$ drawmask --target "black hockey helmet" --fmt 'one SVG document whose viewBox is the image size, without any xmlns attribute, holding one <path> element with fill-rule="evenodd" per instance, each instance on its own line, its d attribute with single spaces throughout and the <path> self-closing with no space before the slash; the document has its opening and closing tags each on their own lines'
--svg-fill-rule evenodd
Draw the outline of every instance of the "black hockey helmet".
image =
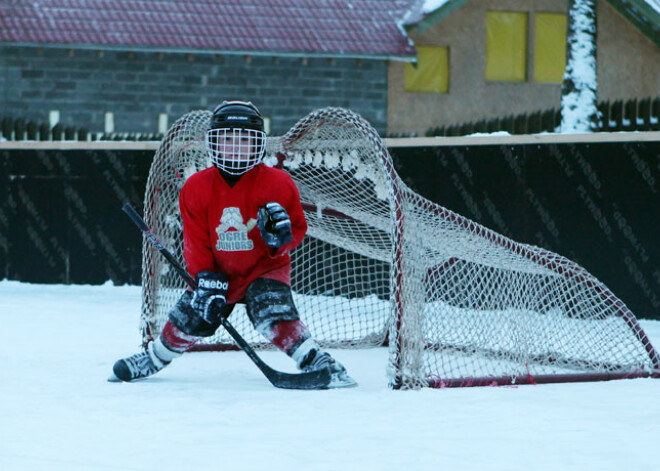
<svg viewBox="0 0 660 471">
<path fill-rule="evenodd" d="M 210 120 L 209 129 L 232 128 L 236 128 L 251 129 L 264 132 L 264 121 L 262 116 L 257 107 L 250 102 L 240 101 L 234 101 L 224 101 L 216 107 Z"/>
<path fill-rule="evenodd" d="M 264 129 L 264 121 L 260 112 L 251 102 L 239 101 L 224 101 L 214 111 L 209 124 L 206 137 L 207 150 L 214 166 L 231 175 L 241 175 L 259 164 L 262 160 L 265 152 L 266 136 Z"/>
</svg>

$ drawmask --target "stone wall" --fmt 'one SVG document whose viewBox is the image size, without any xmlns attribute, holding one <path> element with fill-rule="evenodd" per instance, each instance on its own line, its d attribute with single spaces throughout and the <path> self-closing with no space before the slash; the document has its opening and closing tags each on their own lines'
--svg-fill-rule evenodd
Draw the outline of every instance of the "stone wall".
<svg viewBox="0 0 660 471">
<path fill-rule="evenodd" d="M 224 99 L 245 99 L 253 101 L 265 116 L 271 117 L 271 129 L 274 134 L 281 134 L 290 128 L 296 121 L 315 109 L 330 106 L 350 108 L 363 116 L 380 132 L 385 132 L 387 101 L 387 62 L 370 60 L 278 57 L 198 54 L 161 54 L 150 52 L 124 52 L 2 46 L 0 51 L 0 115 L 48 122 L 49 110 L 59 110 L 63 126 L 85 127 L 92 132 L 104 132 L 105 112 L 114 112 L 115 132 L 158 132 L 158 114 L 167 113 L 170 124 L 184 113 L 196 109 L 211 109 Z"/>
</svg>

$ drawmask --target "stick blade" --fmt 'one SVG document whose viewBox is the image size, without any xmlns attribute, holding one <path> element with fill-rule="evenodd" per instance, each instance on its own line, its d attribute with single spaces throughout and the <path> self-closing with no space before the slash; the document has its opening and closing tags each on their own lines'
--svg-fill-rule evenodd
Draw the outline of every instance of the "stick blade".
<svg viewBox="0 0 660 471">
<path fill-rule="evenodd" d="M 283 389 L 314 390 L 328 389 L 332 378 L 329 370 L 325 369 L 316 371 L 304 373 L 286 373 L 275 371 L 269 371 L 266 376 L 273 386 Z"/>
</svg>

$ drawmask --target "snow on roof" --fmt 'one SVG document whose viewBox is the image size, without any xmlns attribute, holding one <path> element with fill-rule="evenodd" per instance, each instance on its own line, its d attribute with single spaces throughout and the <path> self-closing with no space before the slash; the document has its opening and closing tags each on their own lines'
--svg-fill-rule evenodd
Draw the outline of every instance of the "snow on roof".
<svg viewBox="0 0 660 471">
<path fill-rule="evenodd" d="M 429 13 L 443 6 L 450 0 L 425 0 L 422 6 L 422 11 L 425 13 Z"/>
<path fill-rule="evenodd" d="M 420 9 L 423 14 L 429 14 L 435 11 L 444 6 L 448 3 L 454 0 L 419 0 Z M 660 0 L 642 0 L 650 7 L 660 14 Z M 625 3 L 618 0 L 612 0 L 611 3 Z"/>
<path fill-rule="evenodd" d="M 240 0 L 197 0 L 193 2 L 181 0 L 40 0 L 33 2 L 8 1 L 0 3 L 0 43 L 35 45 L 48 45 L 76 48 L 144 49 L 162 51 L 232 53 L 258 53 L 386 58 L 413 58 L 415 49 L 397 23 L 410 7 L 411 0 Z"/>
<path fill-rule="evenodd" d="M 655 43 L 660 47 L 660 0 L 607 0 L 611 5 L 620 12 Z M 442 20 L 446 14 L 463 5 L 469 0 L 416 0 L 403 19 L 402 23 L 406 28 L 418 27 L 420 34 L 434 24 Z"/>
<path fill-rule="evenodd" d="M 660 0 L 646 0 L 646 3 L 657 12 L 660 14 Z"/>
</svg>

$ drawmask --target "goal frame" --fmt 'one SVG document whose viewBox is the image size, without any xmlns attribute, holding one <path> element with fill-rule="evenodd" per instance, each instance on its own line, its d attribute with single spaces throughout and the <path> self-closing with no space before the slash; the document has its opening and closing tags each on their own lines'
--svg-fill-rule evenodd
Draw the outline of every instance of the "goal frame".
<svg viewBox="0 0 660 471">
<path fill-rule="evenodd" d="M 597 381 L 629 378 L 660 377 L 660 358 L 632 312 L 610 290 L 577 264 L 549 251 L 519 243 L 432 202 L 425 201 L 429 215 L 516 255 L 565 279 L 583 284 L 599 296 L 601 302 L 613 309 L 644 349 L 652 365 L 650 369 L 634 369 L 622 371 L 618 364 L 603 363 L 604 369 L 617 371 L 550 374 L 533 374 L 527 367 L 527 374 L 503 375 L 475 375 L 466 377 L 444 378 L 431 374 L 422 379 L 407 377 L 404 372 L 406 365 L 400 341 L 408 335 L 404 327 L 411 313 L 404 298 L 404 292 L 412 281 L 404 277 L 403 261 L 407 258 L 406 231 L 414 230 L 406 225 L 408 216 L 403 200 L 410 197 L 411 190 L 399 178 L 387 148 L 374 129 L 358 116 L 347 110 L 327 108 L 313 113 L 303 119 L 282 138 L 269 138 L 271 157 L 277 158 L 274 166 L 286 169 L 282 164 L 294 159 L 289 150 L 300 139 L 305 137 L 305 126 L 321 126 L 325 115 L 334 113 L 346 118 L 349 124 L 357 127 L 377 158 L 379 167 L 384 174 L 387 187 L 389 210 L 388 224 L 391 237 L 391 252 L 389 256 L 389 294 L 390 314 L 386 334 L 378 345 L 390 347 L 390 364 L 395 373 L 390 375 L 390 386 L 394 389 L 425 387 L 438 388 L 475 386 Z M 159 272 L 157 267 L 144 262 L 143 307 L 157 289 L 155 278 L 147 275 Z M 323 214 L 338 218 L 355 219 L 330 205 L 324 204 L 317 207 L 307 202 L 303 204 L 306 212 Z M 198 343 L 192 351 L 221 351 L 238 349 L 233 343 Z M 425 270 L 429 273 L 443 273 L 451 268 L 459 260 L 454 257 Z M 450 345 L 428 342 L 420 349 L 434 351 L 456 348 Z M 158 210 L 157 203 L 145 194 L 145 215 Z M 547 365 L 559 360 L 550 353 L 538 359 L 540 364 Z M 265 341 L 254 345 L 255 348 L 270 348 L 270 344 Z M 497 356 L 497 352 L 482 350 L 484 355 Z M 531 363 L 536 360 L 533 356 L 527 359 Z M 150 249 L 145 241 L 145 251 Z M 188 145 L 196 145 L 192 140 Z M 152 192 L 161 191 L 152 188 Z"/>
</svg>

